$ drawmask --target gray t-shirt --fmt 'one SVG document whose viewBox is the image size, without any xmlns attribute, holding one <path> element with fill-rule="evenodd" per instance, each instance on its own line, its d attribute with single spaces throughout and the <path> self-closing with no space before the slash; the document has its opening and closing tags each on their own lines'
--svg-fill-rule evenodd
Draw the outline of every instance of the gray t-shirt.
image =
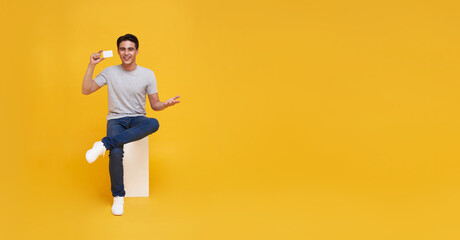
<svg viewBox="0 0 460 240">
<path fill-rule="evenodd" d="M 126 71 L 119 65 L 114 65 L 116 66 L 107 67 L 98 74 L 94 80 L 97 84 L 101 87 L 107 84 L 108 94 L 108 104 L 109 112 L 107 116 L 107 120 L 125 117 L 145 116 L 146 114 L 145 108 L 146 98 L 146 94 L 148 95 L 157 93 L 156 79 L 153 71 L 138 65 L 134 71 Z"/>
</svg>

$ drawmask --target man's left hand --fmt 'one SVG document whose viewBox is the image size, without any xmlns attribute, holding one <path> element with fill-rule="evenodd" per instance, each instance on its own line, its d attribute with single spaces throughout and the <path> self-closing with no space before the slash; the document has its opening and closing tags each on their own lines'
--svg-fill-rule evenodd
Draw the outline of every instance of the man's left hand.
<svg viewBox="0 0 460 240">
<path fill-rule="evenodd" d="M 164 102 L 164 107 L 166 108 L 172 106 L 173 106 L 178 103 L 180 103 L 180 101 L 175 100 L 177 99 L 181 96 L 177 96 L 172 98 L 171 98 Z"/>
</svg>

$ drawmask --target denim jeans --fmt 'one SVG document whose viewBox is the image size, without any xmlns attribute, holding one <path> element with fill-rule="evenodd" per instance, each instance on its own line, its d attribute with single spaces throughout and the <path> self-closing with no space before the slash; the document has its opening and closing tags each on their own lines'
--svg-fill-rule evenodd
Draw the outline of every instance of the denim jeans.
<svg viewBox="0 0 460 240">
<path fill-rule="evenodd" d="M 107 125 L 107 136 L 102 139 L 102 141 L 106 149 L 110 151 L 109 156 L 109 169 L 111 181 L 111 190 L 113 196 L 125 196 L 125 193 L 123 179 L 123 155 L 124 153 L 123 148 L 124 144 L 141 139 L 157 131 L 159 127 L 159 123 L 157 119 L 153 118 L 148 118 L 144 116 L 139 116 L 137 117 L 126 117 L 108 120 Z"/>
</svg>

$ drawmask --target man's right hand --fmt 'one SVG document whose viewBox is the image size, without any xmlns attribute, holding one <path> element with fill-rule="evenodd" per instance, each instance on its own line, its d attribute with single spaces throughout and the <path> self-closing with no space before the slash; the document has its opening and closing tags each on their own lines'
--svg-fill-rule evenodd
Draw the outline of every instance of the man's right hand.
<svg viewBox="0 0 460 240">
<path fill-rule="evenodd" d="M 95 65 L 99 63 L 100 62 L 106 58 L 101 58 L 101 52 L 102 54 L 103 50 L 98 51 L 100 52 L 94 53 L 92 54 L 90 58 L 90 64 Z"/>
<path fill-rule="evenodd" d="M 101 57 L 102 50 L 98 51 L 100 52 L 94 53 L 90 56 L 90 62 L 87 68 L 87 70 L 84 77 L 82 85 L 82 92 L 85 96 L 86 95 L 90 94 L 99 89 L 100 89 L 100 86 L 94 81 L 92 77 L 96 64 L 97 64 L 103 60 L 105 59 Z"/>
</svg>

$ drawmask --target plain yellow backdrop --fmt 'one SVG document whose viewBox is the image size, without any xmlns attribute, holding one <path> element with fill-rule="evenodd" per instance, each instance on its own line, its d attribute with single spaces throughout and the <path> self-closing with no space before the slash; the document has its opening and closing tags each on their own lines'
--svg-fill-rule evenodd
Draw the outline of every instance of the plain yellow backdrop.
<svg viewBox="0 0 460 240">
<path fill-rule="evenodd" d="M 460 4 L 454 1 L 354 1 L 206 1 L 202 0 L 140 1 L 18 1 L 2 1 L 0 48 L 1 86 L 1 161 L 0 232 L 4 239 L 316 239 L 459 239 L 460 205 L 459 102 Z M 124 215 L 116 218 L 110 214 L 111 198 L 107 156 L 90 165 L 85 161 L 84 153 L 105 134 L 107 107 L 106 87 L 88 96 L 81 95 L 81 83 L 91 54 L 99 50 L 116 50 L 116 37 L 128 33 L 136 34 L 141 42 L 137 63 L 154 71 L 157 78 L 160 100 L 180 95 L 182 103 L 160 112 L 148 111 L 147 115 L 160 121 L 160 130 L 150 137 L 150 198 L 126 198 Z M 106 67 L 121 63 L 116 55 L 98 64 L 94 76 Z"/>
</svg>

